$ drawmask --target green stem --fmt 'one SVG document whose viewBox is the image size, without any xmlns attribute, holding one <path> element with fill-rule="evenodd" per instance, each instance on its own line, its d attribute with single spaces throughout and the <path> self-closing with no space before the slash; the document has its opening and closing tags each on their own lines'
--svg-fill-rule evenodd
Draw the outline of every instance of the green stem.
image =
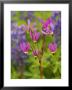
<svg viewBox="0 0 72 90">
<path fill-rule="evenodd" d="M 24 66 L 22 62 L 21 62 L 19 66 L 19 71 L 18 69 L 19 73 L 19 79 L 23 79 L 24 77 Z"/>
<path fill-rule="evenodd" d="M 42 54 L 42 56 L 45 48 L 45 36 L 41 36 L 43 37 L 42 48 L 41 47 Z"/>
<path fill-rule="evenodd" d="M 43 69 L 42 64 L 42 60 L 39 61 L 40 65 L 40 79 L 43 79 Z"/>
</svg>

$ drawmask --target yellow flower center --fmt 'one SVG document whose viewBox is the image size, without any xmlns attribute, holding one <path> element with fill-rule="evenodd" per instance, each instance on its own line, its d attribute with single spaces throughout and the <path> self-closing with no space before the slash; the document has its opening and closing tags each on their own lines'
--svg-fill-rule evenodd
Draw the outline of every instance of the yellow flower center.
<svg viewBox="0 0 72 90">
<path fill-rule="evenodd" d="M 37 41 L 34 41 L 35 44 Z"/>
<path fill-rule="evenodd" d="M 33 56 L 36 58 L 38 56 Z"/>
</svg>

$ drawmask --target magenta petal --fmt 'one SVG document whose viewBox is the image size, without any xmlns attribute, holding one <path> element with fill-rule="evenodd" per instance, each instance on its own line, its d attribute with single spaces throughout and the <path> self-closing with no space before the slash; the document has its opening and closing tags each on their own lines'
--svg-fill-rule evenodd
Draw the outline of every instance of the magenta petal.
<svg viewBox="0 0 72 90">
<path fill-rule="evenodd" d="M 37 41 L 39 39 L 40 35 L 39 31 L 37 34 Z"/>
<path fill-rule="evenodd" d="M 33 34 L 31 30 L 30 32 L 30 34 L 31 40 L 33 38 Z"/>
<path fill-rule="evenodd" d="M 24 43 L 20 43 L 20 47 L 23 52 L 28 52 L 28 51 L 30 48 L 30 44 L 26 42 L 22 42 Z"/>
<path fill-rule="evenodd" d="M 20 43 L 20 47 L 22 51 L 24 51 L 24 47 L 23 43 Z"/>
<path fill-rule="evenodd" d="M 45 30 L 42 30 L 42 34 L 47 35 L 48 33 L 47 34 Z"/>
<path fill-rule="evenodd" d="M 33 56 L 38 56 L 39 52 L 38 50 L 34 50 L 33 52 Z"/>
<path fill-rule="evenodd" d="M 33 41 L 38 41 L 39 37 L 40 37 L 40 33 L 35 30 L 33 31 L 35 32 L 30 32 L 30 36 Z"/>
<path fill-rule="evenodd" d="M 39 32 L 35 32 L 34 37 L 35 40 L 37 41 L 39 39 L 40 33 Z"/>
<path fill-rule="evenodd" d="M 50 43 L 48 47 L 50 51 L 54 53 L 55 51 L 56 53 L 57 48 L 57 44 L 55 43 Z"/>
<path fill-rule="evenodd" d="M 49 25 L 51 21 L 50 18 L 48 18 L 45 24 L 46 24 L 47 27 Z"/>
<path fill-rule="evenodd" d="M 53 30 L 48 29 L 47 28 L 46 33 L 50 34 L 52 31 Z"/>
<path fill-rule="evenodd" d="M 30 44 L 28 42 L 27 44 L 27 48 L 29 51 L 30 47 Z"/>
</svg>

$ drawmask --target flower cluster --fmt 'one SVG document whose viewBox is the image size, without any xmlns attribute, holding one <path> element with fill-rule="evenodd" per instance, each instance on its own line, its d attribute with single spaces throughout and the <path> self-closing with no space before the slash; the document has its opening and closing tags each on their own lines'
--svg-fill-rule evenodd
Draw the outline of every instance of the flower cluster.
<svg viewBox="0 0 72 90">
<path fill-rule="evenodd" d="M 30 48 L 30 44 L 27 42 L 22 42 L 21 44 L 20 42 L 20 47 L 22 51 L 26 54 L 27 54 Z"/>
<path fill-rule="evenodd" d="M 11 57 L 12 61 L 15 60 L 13 61 L 17 61 L 20 66 L 20 70 L 19 72 L 21 73 L 20 76 L 25 74 L 23 73 L 24 67 L 24 65 L 29 63 L 27 62 L 29 61 L 25 60 L 29 58 L 29 56 L 32 56 L 36 59 L 34 60 L 38 60 L 40 73 L 40 77 L 42 80 L 43 76 L 43 66 L 41 65 L 43 65 L 42 61 L 43 63 L 44 56 L 50 53 L 52 53 L 49 55 L 54 55 L 57 51 L 60 41 L 59 39 L 62 37 L 60 37 L 61 31 L 61 16 L 60 12 L 56 11 L 52 12 L 52 16 L 49 17 L 44 20 L 42 18 L 34 16 L 33 13 L 33 11 L 25 12 L 27 13 L 27 15 L 23 13 L 26 13 L 22 11 L 23 12 L 20 12 L 21 15 L 19 17 L 20 20 L 24 20 L 25 24 L 21 24 L 19 25 L 14 21 L 11 22 Z M 12 14 L 10 15 L 14 16 L 17 14 L 15 12 Z M 37 24 L 36 22 L 37 20 Z M 39 22 L 39 26 L 38 24 Z"/>
<path fill-rule="evenodd" d="M 33 56 L 36 57 L 39 55 L 39 50 L 37 49 L 33 51 Z"/>
<path fill-rule="evenodd" d="M 52 35 L 54 30 L 54 26 L 52 18 L 49 18 L 45 21 L 40 18 L 38 18 L 42 25 L 42 33 L 45 35 Z"/>
<path fill-rule="evenodd" d="M 48 47 L 50 51 L 50 52 L 55 53 L 57 49 L 57 44 L 53 42 L 51 43 L 50 43 Z"/>
<path fill-rule="evenodd" d="M 21 12 L 24 17 L 25 20 L 26 18 L 27 24 L 28 25 L 21 24 L 23 25 L 17 26 L 17 24 L 16 23 L 12 23 L 12 28 L 10 29 L 12 29 L 11 33 L 12 37 L 12 42 L 14 43 L 15 41 L 15 46 L 21 51 L 19 52 L 23 52 L 25 55 L 29 53 L 28 52 L 32 49 L 31 48 L 29 41 L 26 40 L 26 32 L 30 32 L 29 33 L 31 39 L 34 43 L 38 43 L 38 40 L 42 38 L 39 37 L 43 36 L 46 37 L 44 36 L 53 35 L 56 37 L 58 34 L 57 35 L 56 30 L 58 33 L 57 29 L 60 30 L 61 28 L 60 24 L 61 26 L 60 16 L 60 12 L 53 12 L 53 15 L 50 17 L 45 21 L 43 19 L 39 18 L 38 19 L 42 26 L 42 30 L 39 32 L 35 26 L 36 26 L 36 23 L 31 24 L 31 17 L 34 18 L 31 12 L 28 12 L 28 16 L 25 17 L 23 13 L 24 12 Z M 57 45 L 56 41 L 58 40 L 56 40 L 52 42 L 48 45 L 48 49 L 51 53 L 55 53 L 57 50 Z M 36 57 L 39 55 L 39 51 L 38 48 L 36 48 L 32 51 L 32 55 Z M 56 17 L 59 16 L 59 17 L 57 20 Z M 12 47 L 14 48 L 13 44 Z"/>
<path fill-rule="evenodd" d="M 52 18 L 49 18 L 45 21 L 47 22 L 45 22 L 39 18 L 40 22 L 41 20 L 42 25 L 42 29 L 41 33 L 36 30 L 35 28 L 31 28 L 30 25 L 30 20 L 28 20 L 28 27 L 27 25 L 28 28 L 27 29 L 30 34 L 30 36 L 31 40 L 35 43 L 37 43 L 40 37 L 40 35 L 44 34 L 43 35 L 43 36 L 47 35 L 45 36 L 50 35 L 52 35 L 54 32 L 55 26 L 53 22 Z M 29 42 L 21 42 L 20 45 L 21 50 L 26 54 L 28 54 L 29 49 L 30 51 L 30 46 Z M 53 42 L 49 44 L 48 47 L 51 53 L 55 53 L 57 49 L 57 44 L 54 42 Z M 38 49 L 32 51 L 33 56 L 37 57 L 39 53 Z M 26 27 L 24 25 L 20 28 L 22 28 L 26 29 Z M 25 32 L 27 31 L 25 30 L 24 30 Z"/>
<path fill-rule="evenodd" d="M 35 32 L 30 31 L 30 36 L 33 41 L 33 42 L 37 42 L 40 36 L 40 33 L 35 30 L 33 31 Z"/>
</svg>

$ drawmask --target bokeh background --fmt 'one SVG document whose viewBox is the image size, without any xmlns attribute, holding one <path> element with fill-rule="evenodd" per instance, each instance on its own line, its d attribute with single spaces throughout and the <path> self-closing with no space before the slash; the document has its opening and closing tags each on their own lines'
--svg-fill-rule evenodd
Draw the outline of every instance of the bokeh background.
<svg viewBox="0 0 72 90">
<path fill-rule="evenodd" d="M 50 53 L 46 52 L 43 58 L 43 71 L 44 75 L 43 78 L 46 79 L 60 79 L 61 77 L 61 12 L 59 11 L 11 11 L 11 79 L 40 79 L 39 65 L 37 61 L 31 54 L 30 52 L 28 55 L 27 55 L 22 52 L 19 45 L 20 45 L 20 41 L 26 41 L 28 39 L 31 44 L 32 42 L 29 37 L 29 35 L 25 35 L 25 32 L 22 30 L 18 30 L 18 28 L 17 30 L 18 26 L 25 25 L 27 25 L 27 21 L 28 19 L 30 20 L 32 24 L 34 24 L 39 31 L 43 30 L 42 29 L 41 23 L 40 23 L 38 19 L 39 17 L 44 20 L 46 20 L 50 17 L 56 22 L 55 26 L 54 35 L 53 37 L 47 38 L 46 37 L 46 42 L 49 43 L 53 40 L 57 43 L 57 51 L 54 55 Z M 38 49 L 42 43 L 41 44 L 41 40 L 38 44 Z"/>
</svg>

